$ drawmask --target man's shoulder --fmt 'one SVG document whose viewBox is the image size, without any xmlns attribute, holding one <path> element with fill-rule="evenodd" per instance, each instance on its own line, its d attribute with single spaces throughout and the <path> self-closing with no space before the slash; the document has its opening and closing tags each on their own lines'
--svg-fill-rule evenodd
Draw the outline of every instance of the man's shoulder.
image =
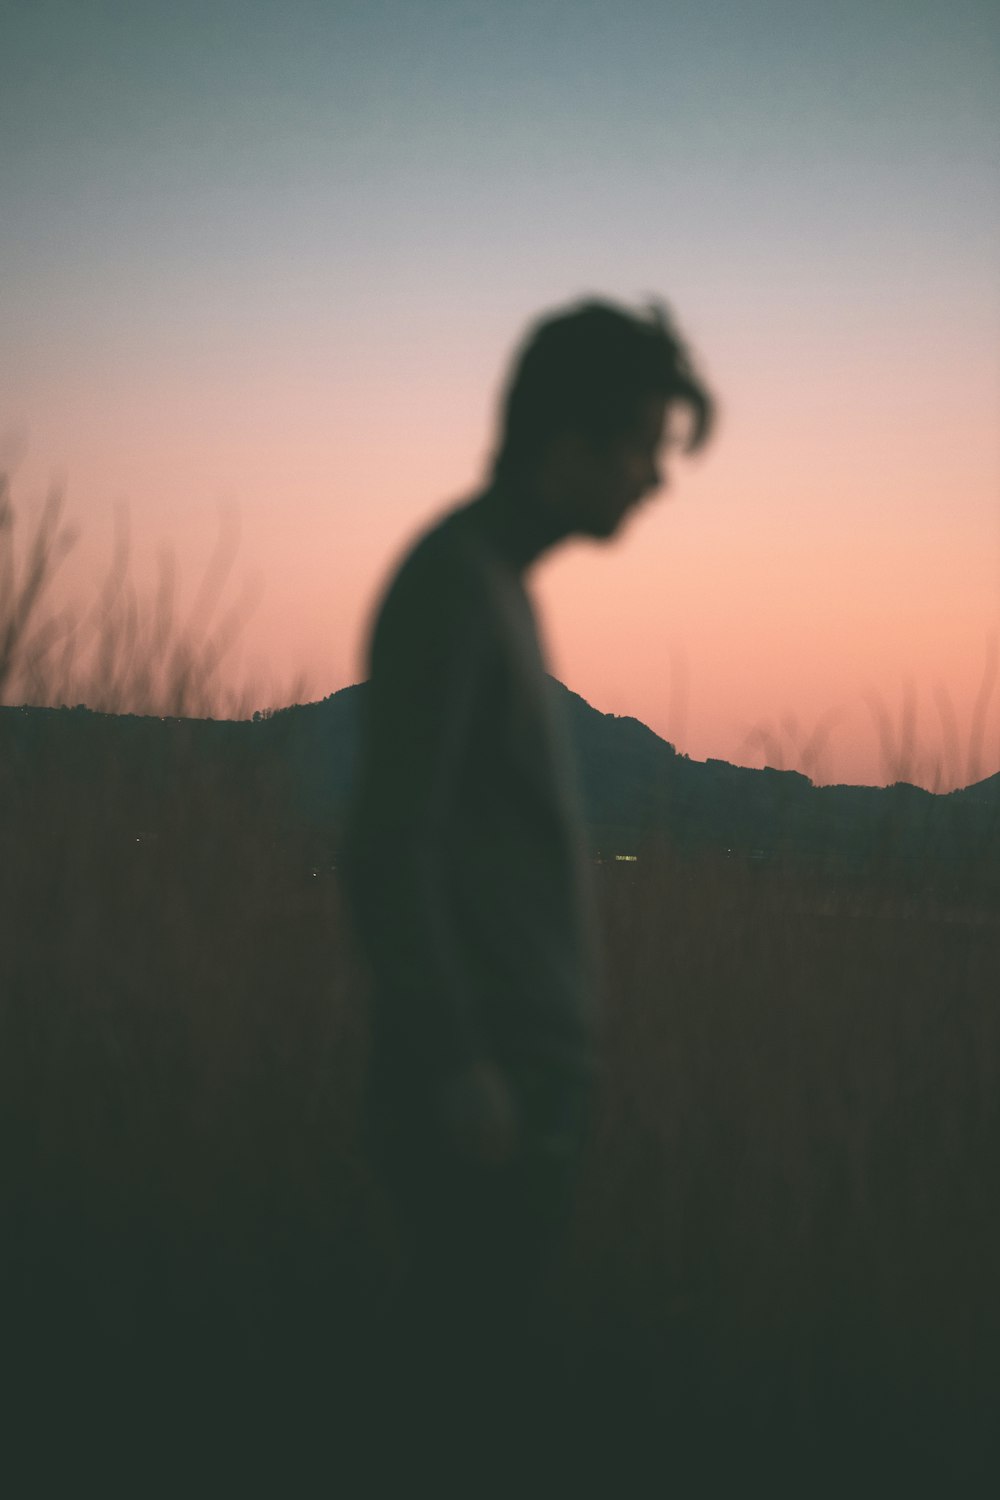
<svg viewBox="0 0 1000 1500">
<path fill-rule="evenodd" d="M 468 520 L 469 502 L 463 501 L 453 506 L 423 529 L 407 547 L 390 577 L 383 595 L 382 609 L 419 599 L 431 606 L 435 602 L 482 599 L 489 567 L 489 558 Z"/>
<path fill-rule="evenodd" d="M 468 502 L 462 502 L 450 508 L 415 536 L 390 574 L 375 611 L 372 643 L 413 635 L 419 637 L 488 626 L 490 611 L 490 559 L 467 520 Z"/>
<path fill-rule="evenodd" d="M 439 569 L 446 572 L 474 570 L 484 566 L 487 557 L 479 542 L 478 534 L 470 523 L 472 502 L 464 500 L 450 506 L 420 531 L 405 551 L 399 571 L 420 571 Z"/>
</svg>

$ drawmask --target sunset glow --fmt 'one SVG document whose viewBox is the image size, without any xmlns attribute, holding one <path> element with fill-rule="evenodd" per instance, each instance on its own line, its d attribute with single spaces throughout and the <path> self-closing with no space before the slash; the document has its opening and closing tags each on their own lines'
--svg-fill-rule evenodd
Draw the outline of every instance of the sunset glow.
<svg viewBox="0 0 1000 1500">
<path fill-rule="evenodd" d="M 61 598 L 85 600 L 98 588 L 112 549 L 117 505 L 129 508 L 135 581 L 150 587 L 159 549 L 172 547 L 186 595 L 193 595 L 225 513 L 239 517 L 240 547 L 228 589 L 262 588 L 228 673 L 250 684 L 255 706 L 330 693 L 361 678 L 366 625 L 377 590 L 408 539 L 446 505 L 474 492 L 492 450 L 497 397 L 512 353 L 535 316 L 583 295 L 667 298 L 720 402 L 719 435 L 696 460 L 673 459 L 669 485 L 611 546 L 575 543 L 540 563 L 532 580 L 553 673 L 600 710 L 636 716 L 693 757 L 798 767 L 822 782 L 912 780 L 940 791 L 1000 771 L 1000 683 L 986 696 L 1000 643 L 1000 200 L 997 189 L 1000 12 L 987 0 L 848 5 L 589 3 L 264 5 L 36 5 L 5 24 L 8 81 L 0 101 L 0 245 L 6 294 L 0 307 L 0 454 L 26 522 L 51 482 L 63 483 L 80 540 L 60 579 Z"/>
</svg>

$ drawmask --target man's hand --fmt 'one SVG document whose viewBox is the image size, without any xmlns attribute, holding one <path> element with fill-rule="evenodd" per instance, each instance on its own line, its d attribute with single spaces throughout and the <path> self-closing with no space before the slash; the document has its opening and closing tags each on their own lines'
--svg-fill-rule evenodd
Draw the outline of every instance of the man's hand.
<svg viewBox="0 0 1000 1500">
<path fill-rule="evenodd" d="M 482 1060 L 453 1075 L 444 1088 L 439 1098 L 439 1117 L 445 1135 L 458 1157 L 498 1167 L 510 1162 L 518 1150 L 521 1128 L 518 1105 L 512 1089 L 505 1075 L 494 1063 Z"/>
</svg>

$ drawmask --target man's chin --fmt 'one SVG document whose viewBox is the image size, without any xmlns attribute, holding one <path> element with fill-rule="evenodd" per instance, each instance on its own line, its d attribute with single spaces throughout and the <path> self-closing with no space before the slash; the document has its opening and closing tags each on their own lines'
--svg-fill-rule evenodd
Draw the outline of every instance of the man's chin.
<svg viewBox="0 0 1000 1500">
<path fill-rule="evenodd" d="M 620 534 L 626 526 L 630 518 L 630 512 L 626 511 L 615 517 L 603 518 L 592 522 L 588 527 L 586 533 L 590 538 L 596 541 L 610 541 Z"/>
<path fill-rule="evenodd" d="M 604 539 L 609 540 L 613 539 L 626 530 L 634 515 L 634 507 L 629 507 L 616 518 L 608 522 L 606 528 L 601 534 Z"/>
<path fill-rule="evenodd" d="M 597 541 L 611 541 L 623 531 L 632 517 L 635 506 L 630 506 L 616 516 L 597 519 L 590 519 L 578 527 L 578 534 L 585 538 Z"/>
</svg>

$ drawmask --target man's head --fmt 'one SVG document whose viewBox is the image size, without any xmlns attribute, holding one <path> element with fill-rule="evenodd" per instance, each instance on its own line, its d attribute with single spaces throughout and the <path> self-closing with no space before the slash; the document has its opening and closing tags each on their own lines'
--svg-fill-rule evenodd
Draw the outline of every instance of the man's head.
<svg viewBox="0 0 1000 1500">
<path fill-rule="evenodd" d="M 707 440 L 713 417 L 713 400 L 692 369 L 688 353 L 662 304 L 651 303 L 648 316 L 638 316 L 605 302 L 590 299 L 535 323 L 517 354 L 503 397 L 500 440 L 493 464 L 494 483 L 536 491 L 565 513 L 568 530 L 605 539 L 615 533 L 629 510 L 663 482 L 659 457 L 664 443 L 673 440 L 672 420 L 677 407 L 685 408 L 691 418 L 684 451 L 693 451 Z"/>
</svg>

